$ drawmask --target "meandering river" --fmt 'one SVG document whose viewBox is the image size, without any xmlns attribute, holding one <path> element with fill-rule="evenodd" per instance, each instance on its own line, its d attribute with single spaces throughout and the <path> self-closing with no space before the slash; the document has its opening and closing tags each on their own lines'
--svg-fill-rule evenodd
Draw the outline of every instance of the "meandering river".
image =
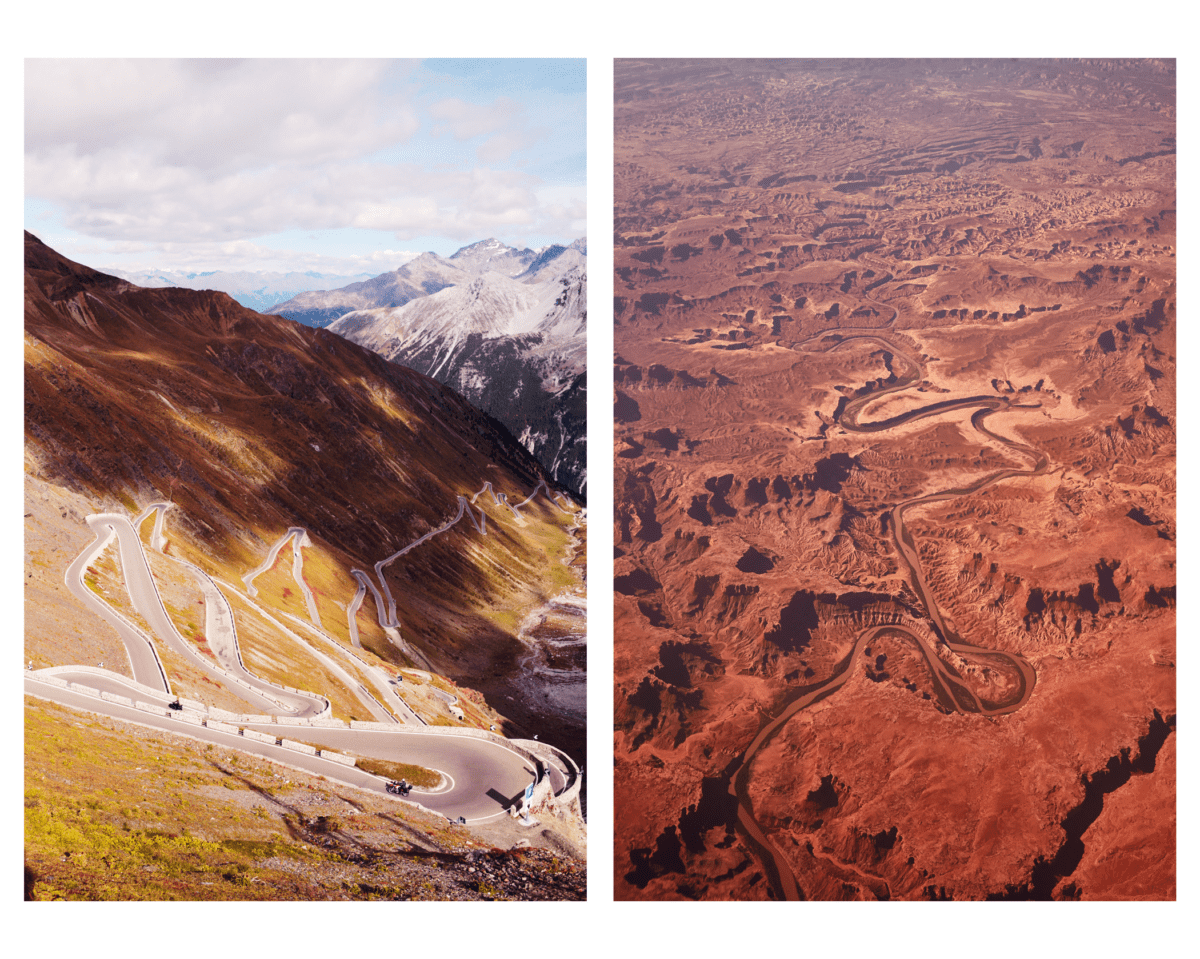
<svg viewBox="0 0 1200 959">
<path fill-rule="evenodd" d="M 964 487 L 953 488 L 901 502 L 891 509 L 891 535 L 900 562 L 907 568 L 909 579 L 926 610 L 934 639 L 901 625 L 879 625 L 861 631 L 850 653 L 836 666 L 832 675 L 821 683 L 803 687 L 761 729 L 745 751 L 730 784 L 730 793 L 738 799 L 738 825 L 761 859 L 769 881 L 780 899 L 796 900 L 805 898 L 786 856 L 775 847 L 755 819 L 749 792 L 750 767 L 756 754 L 794 714 L 836 692 L 846 682 L 861 650 L 882 633 L 899 633 L 911 639 L 920 650 L 929 668 L 939 702 L 948 710 L 992 716 L 1010 713 L 1026 704 L 1036 683 L 1036 672 L 1023 656 L 968 643 L 947 627 L 922 572 L 916 545 L 903 519 L 911 508 L 973 493 L 1013 477 L 1039 475 L 1049 466 L 1045 454 L 987 429 L 983 421 L 996 411 L 1038 408 L 1014 404 L 1004 397 L 978 396 L 940 401 L 882 420 L 863 423 L 859 418 L 866 406 L 884 395 L 909 388 L 921 380 L 922 365 L 877 331 L 836 331 L 840 336 L 827 350 L 855 340 L 869 340 L 878 343 L 909 366 L 909 371 L 889 385 L 868 392 L 848 402 L 834 417 L 836 424 L 849 432 L 866 433 L 880 432 L 956 409 L 976 408 L 970 423 L 980 434 L 1030 458 L 1034 465 L 1028 469 L 1004 469 L 993 472 Z M 935 643 L 941 643 L 956 654 L 987 660 L 1016 678 L 1016 689 L 1002 702 L 992 702 L 981 698 L 936 652 Z M 807 341 L 803 346 L 829 336 L 822 334 Z"/>
</svg>

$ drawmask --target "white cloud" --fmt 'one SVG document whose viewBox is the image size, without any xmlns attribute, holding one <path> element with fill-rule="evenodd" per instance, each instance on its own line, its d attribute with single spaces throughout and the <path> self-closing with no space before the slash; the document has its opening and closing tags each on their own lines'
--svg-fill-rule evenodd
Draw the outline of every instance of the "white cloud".
<svg viewBox="0 0 1200 959">
<path fill-rule="evenodd" d="M 543 138 L 548 131 L 548 128 L 527 128 L 527 129 L 503 131 L 492 136 L 477 149 L 477 158 L 484 163 L 506 162 L 515 152 L 528 148 Z"/>
<path fill-rule="evenodd" d="M 487 136 L 487 140 L 477 148 L 477 158 L 484 163 L 507 162 L 514 152 L 527 148 L 545 138 L 551 131 L 547 126 L 530 127 L 524 106 L 510 98 L 498 97 L 489 104 L 474 104 L 454 97 L 439 101 L 430 107 L 429 113 L 436 121 L 431 131 L 433 136 L 451 135 L 461 141 Z"/>
<path fill-rule="evenodd" d="M 498 131 L 514 121 L 524 123 L 523 108 L 517 101 L 498 96 L 491 104 L 472 104 L 457 98 L 450 98 L 436 102 L 429 109 L 430 116 L 436 121 L 431 133 L 436 136 L 449 132 L 457 139 L 464 140 Z"/>
<path fill-rule="evenodd" d="M 398 65 L 387 61 L 279 60 L 214 61 L 196 60 L 29 60 L 26 65 L 26 151 L 34 156 L 65 147 L 85 157 L 115 150 L 156 165 L 212 172 L 295 161 L 314 163 L 359 156 L 388 145 L 406 142 L 420 125 L 413 105 L 400 96 L 380 93 L 383 78 Z"/>
<path fill-rule="evenodd" d="M 221 270 L 258 272 L 267 271 L 310 271 L 348 275 L 360 273 L 375 275 L 395 269 L 419 255 L 419 251 L 382 249 L 363 254 L 330 254 L 274 247 L 243 240 L 221 242 L 155 243 L 137 241 L 87 242 L 70 245 L 70 252 L 60 251 L 79 261 L 95 264 L 101 269 L 108 265 L 131 271 L 154 269 L 168 269 L 186 272 Z"/>
<path fill-rule="evenodd" d="M 531 127 L 524 104 L 500 95 L 484 105 L 443 97 L 426 110 L 433 129 L 421 134 L 420 106 L 430 94 L 417 88 L 411 64 L 369 60 L 26 60 L 25 182 L 27 195 L 63 210 L 62 225 L 77 233 L 114 243 L 143 243 L 181 253 L 184 244 L 218 258 L 208 268 L 218 268 L 240 253 L 251 259 L 262 255 L 254 249 L 213 246 L 294 230 L 379 229 L 400 240 L 435 235 L 468 242 L 516 226 L 527 232 L 576 219 L 575 210 L 543 209 L 543 181 L 509 165 L 513 155 L 548 135 L 546 126 Z M 452 150 L 420 138 L 431 136 L 480 145 Z"/>
<path fill-rule="evenodd" d="M 416 236 L 434 233 L 462 238 L 489 229 L 503 212 L 506 222 L 531 223 L 538 203 L 536 179 L 520 172 L 488 169 L 427 171 L 417 166 L 362 163 L 329 165 L 317 171 L 296 166 L 230 173 L 211 179 L 146 164 L 142 159 L 111 153 L 85 159 L 58 150 L 44 158 L 27 160 L 26 182 L 30 194 L 52 199 L 66 208 L 65 226 L 93 236 L 147 240 L 191 237 L 197 240 L 255 236 L 291 228 L 314 229 L 368 227 Z M 454 228 L 446 231 L 441 218 L 449 216 Z"/>
</svg>

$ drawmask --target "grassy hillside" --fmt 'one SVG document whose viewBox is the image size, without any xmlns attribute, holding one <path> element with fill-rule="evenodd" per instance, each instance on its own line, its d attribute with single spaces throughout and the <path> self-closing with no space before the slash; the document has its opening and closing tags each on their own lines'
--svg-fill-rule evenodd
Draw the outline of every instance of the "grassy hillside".
<svg viewBox="0 0 1200 959">
<path fill-rule="evenodd" d="M 505 821 L 471 830 L 391 800 L 248 755 L 27 697 L 25 703 L 25 899 L 65 900 L 584 899 L 586 865 L 571 854 L 577 838 L 547 830 L 523 830 Z M 530 848 L 509 848 L 524 839 Z"/>
</svg>

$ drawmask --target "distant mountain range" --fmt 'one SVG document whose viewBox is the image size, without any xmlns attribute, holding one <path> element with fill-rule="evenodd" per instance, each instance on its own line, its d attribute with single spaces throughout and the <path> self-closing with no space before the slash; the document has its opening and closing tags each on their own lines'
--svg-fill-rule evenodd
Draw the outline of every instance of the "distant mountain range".
<svg viewBox="0 0 1200 959">
<path fill-rule="evenodd" d="M 340 289 L 304 292 L 267 310 L 312 326 L 322 326 L 389 359 L 427 374 L 452 388 L 505 425 L 559 482 L 582 497 L 586 491 L 586 239 L 535 250 L 512 248 L 493 238 L 468 245 L 447 258 L 426 252 L 396 270 Z"/>
<path fill-rule="evenodd" d="M 391 272 L 336 288 L 312 289 L 270 306 L 262 312 L 283 315 L 309 326 L 324 327 L 348 313 L 359 310 L 400 307 L 412 300 L 433 294 L 447 287 L 461 285 L 483 272 L 513 277 L 539 270 L 568 250 L 586 257 L 586 242 L 581 239 L 567 247 L 553 245 L 539 251 L 529 249 L 517 250 L 492 238 L 462 248 L 448 258 L 427 251 Z"/>
<path fill-rule="evenodd" d="M 266 312 L 268 308 L 305 291 L 329 289 L 369 279 L 371 274 L 341 275 L 309 271 L 271 272 L 223 271 L 189 272 L 149 270 L 133 272 L 108 267 L 105 272 L 146 288 L 176 287 L 200 290 L 209 289 L 227 293 L 241 305 L 259 312 Z"/>
</svg>

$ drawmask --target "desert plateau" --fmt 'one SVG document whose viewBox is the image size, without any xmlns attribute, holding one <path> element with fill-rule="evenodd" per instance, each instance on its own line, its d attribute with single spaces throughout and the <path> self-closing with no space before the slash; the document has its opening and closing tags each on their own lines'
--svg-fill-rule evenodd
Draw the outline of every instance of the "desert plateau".
<svg viewBox="0 0 1200 959">
<path fill-rule="evenodd" d="M 1175 61 L 1174 60 L 619 60 L 615 61 L 614 890 L 617 900 L 1173 900 L 1176 895 L 1176 237 Z"/>
</svg>

